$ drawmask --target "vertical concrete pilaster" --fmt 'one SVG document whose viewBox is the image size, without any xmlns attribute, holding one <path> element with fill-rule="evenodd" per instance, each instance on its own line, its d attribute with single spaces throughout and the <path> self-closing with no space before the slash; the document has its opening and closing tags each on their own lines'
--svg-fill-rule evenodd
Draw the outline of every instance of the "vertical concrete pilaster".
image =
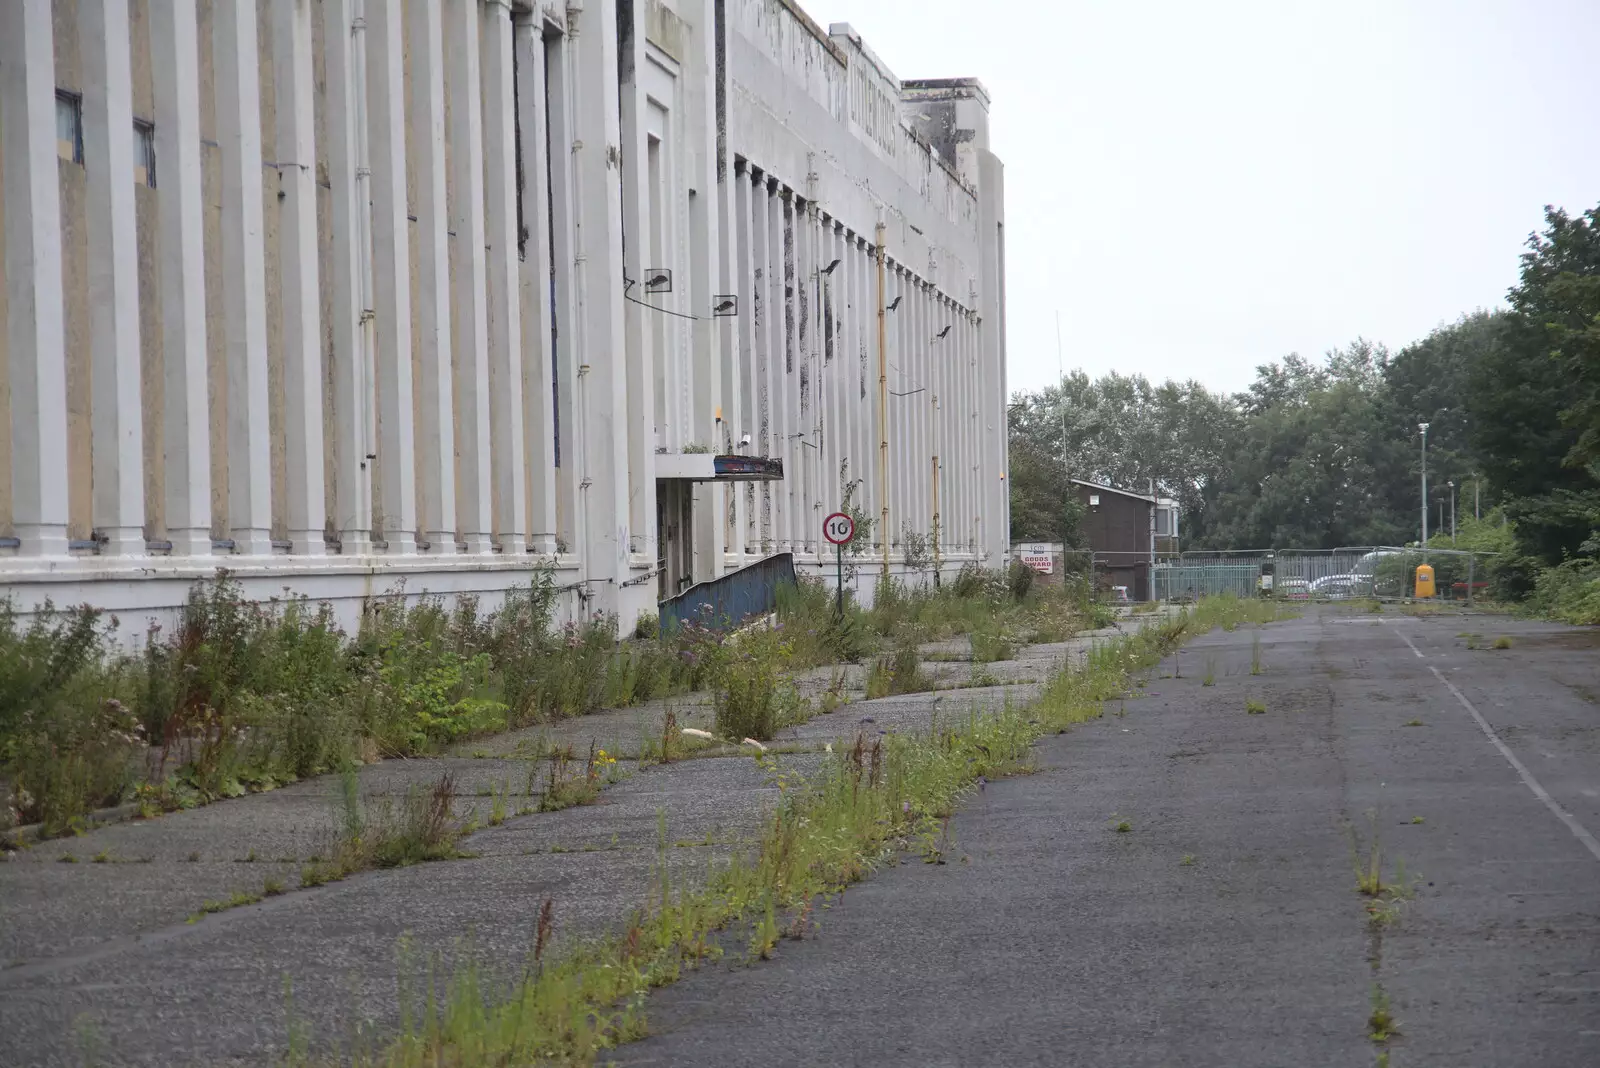
<svg viewBox="0 0 1600 1068">
<path fill-rule="evenodd" d="M 59 557 L 67 554 L 68 490 L 66 367 L 61 225 L 57 170 L 55 85 L 51 2 L 47 0 L 17 0 L 0 6 L 0 137 L 4 137 L 5 261 L 8 308 L 9 383 L 11 398 L 13 524 L 22 556 Z"/>
<path fill-rule="evenodd" d="M 255 0 L 217 0 L 213 10 L 213 39 L 218 139 L 220 143 L 222 204 L 221 221 L 222 278 L 227 379 L 228 527 L 236 555 L 267 556 L 271 553 L 270 433 L 268 423 L 266 311 L 257 25 Z"/>
<path fill-rule="evenodd" d="M 80 47 L 84 77 L 83 117 L 85 157 L 102 162 L 86 171 L 91 252 L 88 258 L 92 380 L 93 525 L 102 541 L 102 556 L 144 555 L 143 441 L 136 215 L 133 182 L 132 84 L 127 0 L 86 0 L 80 6 Z"/>
<path fill-rule="evenodd" d="M 203 203 L 198 75 L 198 30 L 194 0 L 176 0 L 149 6 L 158 185 L 160 243 L 164 481 L 165 523 L 172 556 L 211 556 L 210 513 L 211 494 L 207 352 L 204 284 Z"/>
<path fill-rule="evenodd" d="M 555 346 L 556 401 L 553 414 L 557 425 L 559 469 L 555 477 L 556 514 L 554 520 L 558 543 L 565 542 L 568 552 L 578 552 L 588 539 L 581 483 L 587 462 L 584 423 L 579 382 L 580 348 L 583 326 L 579 293 L 582 283 L 577 238 L 578 214 L 575 171 L 574 44 L 569 34 L 545 42 L 545 80 L 551 156 L 549 163 L 550 244 L 548 253 L 555 269 L 553 295 L 540 294 L 541 301 L 549 299 L 556 320 L 553 331 L 545 332 Z"/>
<path fill-rule="evenodd" d="M 516 71 L 516 110 L 522 134 L 522 213 L 525 246 L 515 269 L 521 320 L 521 354 L 526 510 L 529 549 L 546 555 L 556 551 L 557 526 L 552 328 L 551 226 L 548 142 L 559 152 L 559 144 L 549 140 L 546 49 L 537 17 L 517 15 L 513 24 L 513 60 Z"/>
<path fill-rule="evenodd" d="M 716 21 L 717 0 L 701 0 L 692 7 L 695 25 L 691 84 L 683 111 L 695 148 L 684 155 L 690 164 L 690 183 L 694 192 L 689 211 L 691 292 L 695 298 L 694 315 L 712 316 L 717 294 L 730 293 L 725 192 L 732 168 L 719 144 L 717 102 L 726 73 L 718 69 L 716 35 L 721 30 Z M 727 317 L 695 321 L 692 330 L 692 392 L 690 403 L 694 440 L 708 443 L 715 454 L 722 451 L 723 368 L 732 357 L 732 331 Z M 693 580 L 703 581 L 721 576 L 725 571 L 726 528 L 726 485 L 721 482 L 695 485 L 693 507 L 695 559 Z"/>
<path fill-rule="evenodd" d="M 829 514 L 840 509 L 842 502 L 840 470 L 848 450 L 842 434 L 843 428 L 840 411 L 842 391 L 841 362 L 838 355 L 838 309 L 834 274 L 821 274 L 838 256 L 838 241 L 833 218 L 825 216 L 818 219 L 818 267 L 821 376 L 823 396 L 822 437 L 825 485 L 824 512 Z"/>
<path fill-rule="evenodd" d="M 794 456 L 793 420 L 790 408 L 790 387 L 793 356 L 791 328 L 792 320 L 786 282 L 789 276 L 789 224 L 792 206 L 781 184 L 774 182 L 770 204 L 770 274 L 772 350 L 769 408 L 772 430 L 773 454 L 783 461 L 785 476 L 782 482 L 774 486 L 775 548 L 779 551 L 792 551 L 794 538 L 794 490 L 796 475 Z"/>
<path fill-rule="evenodd" d="M 628 574 L 629 521 L 627 435 L 621 422 L 627 410 L 623 335 L 621 141 L 617 71 L 616 0 L 587 0 L 569 26 L 572 42 L 571 88 L 574 94 L 574 148 L 576 224 L 577 269 L 582 337 L 579 375 L 586 468 L 581 488 L 587 513 L 587 540 L 584 563 L 591 611 L 615 615 L 641 600 L 620 586 Z"/>
<path fill-rule="evenodd" d="M 311 15 L 307 5 L 280 3 L 273 10 L 273 62 L 275 74 L 279 215 L 279 252 L 285 404 L 286 494 L 287 533 L 292 555 L 325 555 L 325 506 L 320 300 L 316 205 L 316 168 Z"/>
<path fill-rule="evenodd" d="M 324 64 L 326 87 L 326 119 L 331 238 L 331 272 L 325 282 L 331 293 L 329 368 L 332 388 L 333 480 L 331 496 L 332 527 L 337 531 L 342 555 L 362 556 L 371 552 L 371 487 L 367 455 L 366 414 L 371 404 L 364 337 L 366 326 L 360 273 L 369 254 L 360 216 L 367 209 L 358 191 L 358 139 L 361 135 L 356 87 L 358 70 L 352 0 L 324 0 Z"/>
<path fill-rule="evenodd" d="M 376 484 L 374 528 L 382 531 L 388 555 L 415 555 L 417 530 L 410 264 L 407 199 L 404 40 L 400 5 L 371 0 L 366 5 L 367 142 L 371 193 L 372 296 L 375 319 L 374 386 L 376 405 L 376 459 L 373 474 Z"/>
<path fill-rule="evenodd" d="M 422 397 L 421 414 L 414 440 L 421 528 L 433 554 L 453 555 L 457 550 L 454 382 L 452 351 L 449 228 L 446 168 L 444 50 L 440 0 L 411 0 L 409 10 L 411 115 L 410 140 L 417 157 L 414 192 L 417 245 L 417 332 L 413 339 L 419 369 L 416 387 Z"/>
<path fill-rule="evenodd" d="M 758 456 L 771 456 L 770 396 L 771 326 L 772 309 L 770 279 L 770 230 L 768 181 L 763 174 L 752 179 L 751 198 L 751 250 L 753 273 L 752 307 L 754 343 L 750 397 L 751 451 Z M 759 556 L 773 551 L 772 506 L 771 483 L 755 483 L 755 505 L 754 512 L 755 544 L 750 548 Z"/>
<path fill-rule="evenodd" d="M 755 451 L 753 447 L 740 444 L 747 434 L 754 441 L 756 426 L 753 398 L 756 336 L 755 331 L 759 299 L 755 286 L 755 255 L 752 222 L 756 193 L 755 179 L 747 164 L 734 178 L 734 213 L 736 220 L 736 275 L 742 303 L 737 323 L 738 335 L 733 361 L 735 372 L 732 376 L 733 400 L 729 431 L 732 451 L 742 453 Z M 734 484 L 732 491 L 735 497 L 734 544 L 739 566 L 747 563 L 751 548 L 751 532 L 754 521 L 752 506 L 752 483 Z"/>
<path fill-rule="evenodd" d="M 794 421 L 796 476 L 796 552 L 811 554 L 816 551 L 822 514 L 816 513 L 820 454 L 817 450 L 817 377 L 812 346 L 812 272 L 815 268 L 810 205 L 797 197 L 790 224 L 793 251 L 792 274 L 789 286 L 792 293 L 794 332 L 795 388 Z"/>
<path fill-rule="evenodd" d="M 454 275 L 451 300 L 459 420 L 456 437 L 458 526 L 468 554 L 485 554 L 492 551 L 490 386 L 487 335 L 487 293 L 484 206 L 484 165 L 481 92 L 479 0 L 446 0 L 444 15 L 446 82 L 450 103 L 450 230 L 455 239 L 450 249 Z"/>
<path fill-rule="evenodd" d="M 522 308 L 518 258 L 517 173 L 511 12 L 509 0 L 490 0 L 481 6 L 482 81 L 487 289 L 487 346 L 489 358 L 491 473 L 493 484 L 493 533 L 502 555 L 520 555 L 526 552 L 527 486 L 524 422 Z"/>
</svg>

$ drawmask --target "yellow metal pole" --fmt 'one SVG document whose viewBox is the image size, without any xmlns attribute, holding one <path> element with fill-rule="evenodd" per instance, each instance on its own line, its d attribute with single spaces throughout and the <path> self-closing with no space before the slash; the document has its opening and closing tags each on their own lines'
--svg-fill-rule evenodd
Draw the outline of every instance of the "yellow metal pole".
<svg viewBox="0 0 1600 1068">
<path fill-rule="evenodd" d="M 878 423 L 880 434 L 880 448 L 878 460 L 878 479 L 881 504 L 879 530 L 882 547 L 882 575 L 886 580 L 889 575 L 890 536 L 889 525 L 889 447 L 887 417 L 886 330 L 885 225 L 880 219 L 875 230 L 877 279 L 878 359 L 879 380 L 878 389 Z"/>
</svg>

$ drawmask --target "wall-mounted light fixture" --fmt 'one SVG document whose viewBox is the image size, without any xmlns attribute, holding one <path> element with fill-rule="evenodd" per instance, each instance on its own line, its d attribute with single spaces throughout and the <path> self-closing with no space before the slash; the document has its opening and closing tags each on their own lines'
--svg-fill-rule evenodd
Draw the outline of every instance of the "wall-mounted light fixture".
<svg viewBox="0 0 1600 1068">
<path fill-rule="evenodd" d="M 902 301 L 903 297 L 902 295 L 897 295 L 892 302 L 888 304 L 886 310 L 889 311 L 894 311 L 898 308 Z"/>
<path fill-rule="evenodd" d="M 713 296 L 713 317 L 732 317 L 738 315 L 738 298 L 736 294 L 721 294 Z"/>
<path fill-rule="evenodd" d="M 824 268 L 819 272 L 823 275 L 829 275 L 839 266 L 842 261 L 838 258 L 834 258 L 827 267 Z"/>
<path fill-rule="evenodd" d="M 645 288 L 647 292 L 659 293 L 672 291 L 672 273 L 670 269 L 663 269 L 658 268 L 645 270 Z"/>
</svg>

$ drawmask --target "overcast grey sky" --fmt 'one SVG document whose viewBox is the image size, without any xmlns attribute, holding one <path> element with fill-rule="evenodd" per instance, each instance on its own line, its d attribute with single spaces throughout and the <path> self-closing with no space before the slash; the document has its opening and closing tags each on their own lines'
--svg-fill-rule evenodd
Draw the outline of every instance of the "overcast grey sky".
<svg viewBox="0 0 1600 1068">
<path fill-rule="evenodd" d="M 1059 309 L 1066 367 L 1198 379 L 1212 388 L 1242 389 L 1258 364 L 1294 351 L 1313 357 L 1362 335 L 1396 349 L 1468 311 L 1501 305 L 1527 234 L 1540 226 L 1546 202 L 1582 212 L 1600 200 L 1600 0 L 1149 0 L 984 0 L 801 0 L 818 23 L 847 21 L 900 78 L 977 76 L 992 93 L 991 146 L 1006 164 L 1010 385 L 1021 390 L 1052 383 L 1057 375 L 1055 316 Z"/>
</svg>

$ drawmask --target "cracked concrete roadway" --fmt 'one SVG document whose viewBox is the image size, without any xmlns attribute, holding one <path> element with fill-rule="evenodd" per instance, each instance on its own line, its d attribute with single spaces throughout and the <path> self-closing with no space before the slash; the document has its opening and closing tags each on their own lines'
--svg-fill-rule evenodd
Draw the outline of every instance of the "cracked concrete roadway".
<svg viewBox="0 0 1600 1068">
<path fill-rule="evenodd" d="M 990 784 L 953 819 L 954 860 L 940 867 L 909 860 L 845 892 L 811 939 L 783 943 L 773 963 L 715 965 L 651 997 L 651 1037 L 618 1051 L 623 1066 L 856 1065 L 1309 1066 L 1385 1064 L 1398 1068 L 1580 1068 L 1600 1064 L 1600 775 L 1600 632 L 1484 616 L 1377 614 L 1310 608 L 1300 620 L 1200 637 L 1155 671 L 1140 696 L 1091 725 L 1041 742 L 1038 774 Z M 1375 830 L 1391 881 L 1399 864 L 1416 891 L 1388 926 L 1372 929 L 1353 873 L 1352 832 L 1363 855 Z M 1399 1032 L 1383 1047 L 1367 1037 L 1374 990 L 1386 997 Z M 1263 674 L 1251 675 L 1252 645 L 1259 639 Z M 1499 634 L 1512 638 L 1511 649 L 1489 648 Z M 1264 703 L 1265 714 L 1247 714 L 1246 699 Z"/>
<path fill-rule="evenodd" d="M 702 693 L 632 709 L 598 713 L 472 742 L 441 758 L 387 761 L 361 768 L 358 782 L 363 798 L 380 805 L 432 785 L 445 770 L 456 776 L 459 813 L 488 823 L 491 790 L 508 790 L 509 819 L 465 839 L 466 859 L 369 873 L 185 922 L 206 901 L 262 889 L 268 878 L 296 888 L 300 863 L 329 847 L 340 782 L 336 775 L 148 821 L 102 827 L 83 836 L 40 843 L 0 864 L 0 1066 L 269 1064 L 283 1053 L 290 1031 L 286 983 L 292 981 L 294 1016 L 322 1048 L 389 1034 L 398 1016 L 397 987 L 403 979 L 420 990 L 435 956 L 444 977 L 462 953 L 472 953 L 492 982 L 521 971 L 544 897 L 553 899 L 558 943 L 612 929 L 647 897 L 659 857 L 659 818 L 666 818 L 666 859 L 675 885 L 702 877 L 709 863 L 750 842 L 777 793 L 748 753 L 705 757 L 639 770 L 626 758 L 618 766 L 633 772 L 590 805 L 551 813 L 513 814 L 536 803 L 552 743 L 585 753 L 592 744 L 628 758 L 673 710 L 681 726 L 711 726 L 711 712 Z M 1030 699 L 1048 672 L 1104 634 L 1089 633 L 1066 643 L 1027 647 L 1013 661 L 985 666 L 979 680 L 969 663 L 928 663 L 943 687 L 983 681 L 984 686 L 861 702 L 862 667 L 811 670 L 799 682 L 813 696 L 839 678 L 856 693 L 854 704 L 779 733 L 783 765 L 803 772 L 818 765 L 824 742 L 853 734 L 865 718 L 885 729 L 922 729 L 941 704 L 946 713 Z"/>
<path fill-rule="evenodd" d="M 1137 695 L 1096 722 L 1040 743 L 1038 774 L 989 784 L 952 822 L 955 846 L 943 867 L 908 861 L 876 875 L 821 912 L 822 930 L 763 964 L 719 963 L 650 998 L 651 1037 L 615 1053 L 622 1065 L 1375 1065 L 1380 1050 L 1365 1035 L 1375 983 L 1389 1000 L 1400 1033 L 1387 1047 L 1391 1068 L 1600 1065 L 1600 855 L 1600 633 L 1486 616 L 1367 616 L 1314 607 L 1300 620 L 1201 636 L 1155 670 Z M 365 875 L 182 924 L 196 902 L 260 880 L 323 842 L 332 785 L 323 781 L 40 846 L 0 869 L 0 1065 L 101 1064 L 209 1065 L 271 1063 L 286 1043 L 284 977 L 293 977 L 296 1011 L 323 1041 L 383 1032 L 394 1018 L 396 980 L 425 972 L 422 954 L 471 952 L 490 964 L 521 961 L 543 895 L 557 899 L 558 931 L 571 938 L 612 925 L 650 886 L 659 811 L 668 810 L 674 880 L 689 878 L 749 837 L 773 791 L 750 759 L 691 760 L 629 777 L 592 806 L 513 819 L 470 838 L 473 859 Z M 388 796 L 453 766 L 468 793 L 525 768 L 512 737 L 476 743 L 446 761 L 391 762 L 362 770 L 363 792 Z M 1390 878 L 1401 861 L 1417 893 L 1374 939 L 1352 869 L 1351 828 L 1365 844 L 1376 827 Z M 883 729 L 914 729 L 932 718 L 932 694 L 855 704 L 786 734 L 802 748 L 852 732 L 866 716 Z M 1013 685 L 944 693 L 944 711 L 1028 698 L 1048 669 L 1081 643 L 1028 649 L 990 672 Z M 626 748 L 659 726 L 661 707 L 570 720 L 531 740 Z M 409 964 L 396 956 L 403 935 L 418 949 Z M 98 852 L 149 864 L 90 863 Z M 820 758 L 805 750 L 783 757 L 801 767 Z M 1257 639 L 1264 673 L 1249 674 Z M 683 701 L 679 720 L 705 714 Z"/>
</svg>

